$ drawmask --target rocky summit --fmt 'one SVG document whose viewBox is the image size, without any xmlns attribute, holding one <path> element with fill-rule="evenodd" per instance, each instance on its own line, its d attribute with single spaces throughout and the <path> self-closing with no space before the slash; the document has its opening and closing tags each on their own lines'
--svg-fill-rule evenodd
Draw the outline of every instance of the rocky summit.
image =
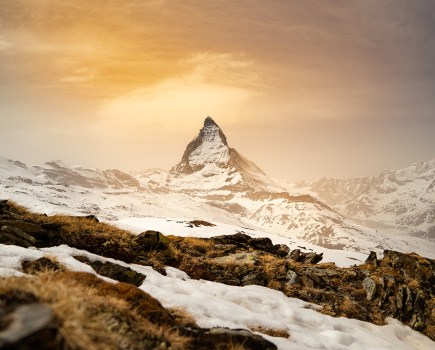
<svg viewBox="0 0 435 350">
<path fill-rule="evenodd" d="M 218 125 L 211 117 L 207 117 L 197 137 L 188 144 L 181 160 L 177 165 L 172 168 L 170 174 L 175 178 L 170 182 L 175 184 L 181 182 L 186 186 L 186 180 L 191 180 L 195 179 L 195 183 L 191 184 L 195 187 L 200 188 L 204 188 L 204 182 L 213 184 L 214 189 L 228 189 L 234 191 L 246 190 L 251 191 L 267 190 L 270 186 L 277 188 L 259 167 L 249 160 L 241 155 L 233 148 L 229 147 L 226 136 Z"/>
</svg>

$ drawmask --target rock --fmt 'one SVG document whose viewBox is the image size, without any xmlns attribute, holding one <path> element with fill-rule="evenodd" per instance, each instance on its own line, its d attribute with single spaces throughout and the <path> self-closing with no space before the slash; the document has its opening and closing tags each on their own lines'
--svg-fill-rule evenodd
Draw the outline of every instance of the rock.
<svg viewBox="0 0 435 350">
<path fill-rule="evenodd" d="M 49 233 L 38 225 L 29 222 L 17 220 L 0 220 L 0 227 L 3 226 L 9 226 L 17 228 L 34 237 L 37 239 L 44 239 L 47 235 Z"/>
<path fill-rule="evenodd" d="M 272 241 L 271 242 L 270 238 L 264 237 L 262 238 L 250 238 L 248 242 L 248 243 L 252 248 L 265 251 L 269 251 L 273 250 L 274 247 Z"/>
<path fill-rule="evenodd" d="M 304 253 L 303 251 L 302 253 L 300 249 L 295 249 L 290 253 L 289 258 L 291 261 L 298 262 L 306 264 L 315 264 L 319 262 L 323 259 L 323 253 L 318 254 L 314 252 Z"/>
<path fill-rule="evenodd" d="M 188 222 L 187 226 L 191 228 L 196 227 L 201 227 L 203 226 L 208 227 L 212 227 L 217 226 L 209 222 L 201 220 L 193 220 Z"/>
<path fill-rule="evenodd" d="M 27 248 L 33 245 L 28 241 L 22 238 L 10 233 L 4 231 L 0 231 L 0 243 L 6 244 L 10 244 L 20 246 L 26 248 Z"/>
<path fill-rule="evenodd" d="M 266 281 L 266 278 L 260 273 L 250 273 L 242 278 L 241 282 L 243 286 L 250 285 L 257 285 L 264 286 Z"/>
<path fill-rule="evenodd" d="M 275 350 L 277 349 L 276 345 L 270 342 L 262 337 L 247 330 L 241 329 L 214 328 L 212 329 L 206 330 L 199 335 L 196 341 L 195 348 L 200 350 L 219 349 L 239 349 L 237 348 L 248 350 Z"/>
<path fill-rule="evenodd" d="M 306 273 L 302 275 L 301 278 L 303 285 L 307 287 L 324 288 L 325 286 L 324 280 L 320 277 L 318 276 L 314 273 L 308 272 L 304 272 Z"/>
<path fill-rule="evenodd" d="M 286 285 L 290 286 L 294 284 L 298 283 L 299 278 L 297 273 L 296 272 L 292 270 L 288 270 L 287 273 L 286 278 L 287 280 Z"/>
<path fill-rule="evenodd" d="M 54 316 L 49 308 L 42 304 L 34 303 L 32 304 L 22 305 L 18 306 L 15 310 L 6 315 L 7 320 L 7 324 L 6 328 L 0 331 L 0 348 L 3 350 L 10 350 L 14 349 L 25 350 L 39 349 L 46 350 L 60 350 L 64 348 L 62 339 L 55 324 Z"/>
<path fill-rule="evenodd" d="M 316 264 L 322 260 L 323 258 L 323 253 L 318 254 L 314 252 L 309 252 L 311 253 L 307 253 L 303 262 L 306 264 Z"/>
<path fill-rule="evenodd" d="M 280 257 L 285 257 L 289 254 L 290 250 L 290 249 L 287 245 L 283 244 L 277 244 L 275 245 L 274 245 L 272 250 L 271 253 Z"/>
<path fill-rule="evenodd" d="M 376 292 L 376 284 L 374 280 L 369 277 L 367 277 L 363 280 L 362 285 L 363 287 L 366 292 L 366 298 L 368 301 L 372 300 Z"/>
<path fill-rule="evenodd" d="M 23 271 L 23 272 L 31 274 L 34 273 L 46 271 L 48 270 L 61 272 L 62 271 L 66 271 L 66 268 L 61 264 L 48 258 L 44 257 L 43 257 L 33 261 L 24 261 L 21 263 Z"/>
<path fill-rule="evenodd" d="M 365 264 L 367 264 L 371 265 L 375 267 L 378 267 L 378 262 L 376 253 L 373 251 L 371 251 L 368 257 L 365 262 Z"/>
<path fill-rule="evenodd" d="M 91 266 L 98 274 L 112 279 L 117 281 L 122 282 L 128 283 L 136 286 L 140 286 L 144 280 L 145 280 L 146 276 L 131 269 L 120 265 L 116 264 L 110 262 L 92 261 L 87 258 L 83 256 L 74 256 L 75 259 L 87 264 Z"/>
<path fill-rule="evenodd" d="M 300 249 L 296 249 L 292 251 L 291 252 L 289 258 L 291 260 L 295 262 L 299 262 L 300 260 L 301 255 L 301 251 Z"/>
<path fill-rule="evenodd" d="M 134 243 L 137 245 L 139 250 L 146 250 L 160 248 L 166 248 L 169 244 L 169 239 L 161 233 L 157 231 L 145 231 L 134 238 Z"/>
<path fill-rule="evenodd" d="M 254 252 L 243 252 L 239 253 L 231 254 L 230 255 L 213 259 L 215 261 L 221 263 L 227 264 L 227 263 L 231 264 L 244 265 L 253 265 L 258 262 L 258 257 L 259 257 L 258 253 Z"/>
<path fill-rule="evenodd" d="M 217 236 L 212 238 L 212 239 L 215 243 L 216 244 L 233 244 L 237 246 L 238 247 L 244 248 L 248 248 L 249 246 L 248 242 L 251 240 L 251 237 L 245 234 L 241 233 L 236 233 L 238 234 L 231 235 Z"/>
<path fill-rule="evenodd" d="M 30 235 L 18 228 L 10 226 L 6 226 L 6 225 L 1 227 L 1 232 L 7 233 L 15 236 L 28 242 L 32 245 L 35 245 L 36 241 L 35 237 L 34 237 Z"/>
</svg>

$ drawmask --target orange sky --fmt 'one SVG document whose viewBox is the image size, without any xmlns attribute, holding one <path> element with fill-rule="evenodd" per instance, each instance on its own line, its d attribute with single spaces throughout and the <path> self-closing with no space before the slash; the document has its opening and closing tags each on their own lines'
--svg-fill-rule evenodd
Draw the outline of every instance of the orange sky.
<svg viewBox="0 0 435 350">
<path fill-rule="evenodd" d="M 314 179 L 325 175 L 341 177 L 370 175 L 385 169 L 403 167 L 415 161 L 433 158 L 435 147 L 435 3 L 431 1 L 398 0 L 304 1 L 243 1 L 88 0 L 0 0 L 0 155 L 33 163 L 59 158 L 69 163 L 105 168 L 142 169 L 153 167 L 169 168 L 179 160 L 187 144 L 196 134 L 205 116 L 211 115 L 224 129 L 230 144 L 273 176 L 290 179 Z"/>
</svg>

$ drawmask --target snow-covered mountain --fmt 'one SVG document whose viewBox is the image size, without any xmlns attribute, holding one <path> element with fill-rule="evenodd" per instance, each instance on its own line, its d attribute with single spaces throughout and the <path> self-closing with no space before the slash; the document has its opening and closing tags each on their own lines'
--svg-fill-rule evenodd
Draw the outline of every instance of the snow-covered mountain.
<svg viewBox="0 0 435 350">
<path fill-rule="evenodd" d="M 369 226 L 385 230 L 389 228 L 398 231 L 403 231 L 433 239 L 435 238 L 435 158 L 429 161 L 416 163 L 404 169 L 393 171 L 386 171 L 375 177 L 369 177 L 350 179 L 341 179 L 323 178 L 309 185 L 308 189 L 318 194 L 319 198 L 347 217 L 360 221 Z"/>
<path fill-rule="evenodd" d="M 187 147 L 180 162 L 169 171 L 153 169 L 139 173 L 128 173 L 117 170 L 99 170 L 67 165 L 58 160 L 37 166 L 29 166 L 17 161 L 0 158 L 0 198 L 12 199 L 32 209 L 48 213 L 94 214 L 106 220 L 115 220 L 131 217 L 154 217 L 184 219 L 199 219 L 253 229 L 293 239 L 298 239 L 327 248 L 366 252 L 373 250 L 380 252 L 384 249 L 415 251 L 427 256 L 434 256 L 435 243 L 401 232 L 393 234 L 359 224 L 345 218 L 341 199 L 330 200 L 339 197 L 332 189 L 328 198 L 326 189 L 323 198 L 314 183 L 305 193 L 300 188 L 295 192 L 288 190 L 283 182 L 272 180 L 256 165 L 229 146 L 226 136 L 212 118 L 207 117 L 198 135 Z M 365 191 L 371 181 L 365 180 L 354 186 L 337 184 L 334 190 L 341 191 L 350 197 L 355 188 Z M 420 199 L 420 203 L 434 203 L 429 195 Z M 424 182 L 433 181 L 433 173 L 426 173 Z M 320 194 L 317 198 L 310 190 Z M 427 222 L 431 219 L 428 213 Z"/>
<path fill-rule="evenodd" d="M 200 131 L 197 137 L 190 142 L 187 147 L 180 162 L 171 169 L 167 184 L 169 186 L 177 189 L 203 192 L 207 192 L 211 190 L 228 190 L 233 193 L 237 192 L 268 191 L 283 191 L 284 189 L 271 181 L 259 167 L 249 160 L 238 153 L 235 149 L 228 146 L 227 139 L 221 129 L 211 117 L 207 117 L 204 122 L 204 126 Z"/>
</svg>

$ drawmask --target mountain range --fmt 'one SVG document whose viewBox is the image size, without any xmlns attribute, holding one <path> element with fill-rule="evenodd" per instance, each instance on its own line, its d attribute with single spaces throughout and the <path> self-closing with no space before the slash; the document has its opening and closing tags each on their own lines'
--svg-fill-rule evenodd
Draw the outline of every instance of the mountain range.
<svg viewBox="0 0 435 350">
<path fill-rule="evenodd" d="M 250 228 L 280 235 L 289 239 L 296 238 L 322 247 L 364 252 L 388 249 L 419 252 L 423 255 L 435 256 L 434 229 L 435 203 L 435 160 L 416 164 L 403 170 L 386 172 L 377 177 L 343 180 L 324 178 L 316 182 L 302 185 L 289 184 L 269 178 L 259 167 L 230 147 L 225 134 L 212 118 L 207 117 L 198 135 L 188 144 L 179 163 L 168 171 L 153 169 L 142 172 L 130 173 L 114 169 L 102 170 L 68 165 L 60 161 L 53 161 L 37 166 L 30 166 L 18 161 L 0 158 L 0 183 L 1 197 L 12 199 L 32 209 L 48 213 L 93 214 L 105 220 L 115 221 L 128 217 L 155 217 L 185 219 L 198 219 Z"/>
</svg>

